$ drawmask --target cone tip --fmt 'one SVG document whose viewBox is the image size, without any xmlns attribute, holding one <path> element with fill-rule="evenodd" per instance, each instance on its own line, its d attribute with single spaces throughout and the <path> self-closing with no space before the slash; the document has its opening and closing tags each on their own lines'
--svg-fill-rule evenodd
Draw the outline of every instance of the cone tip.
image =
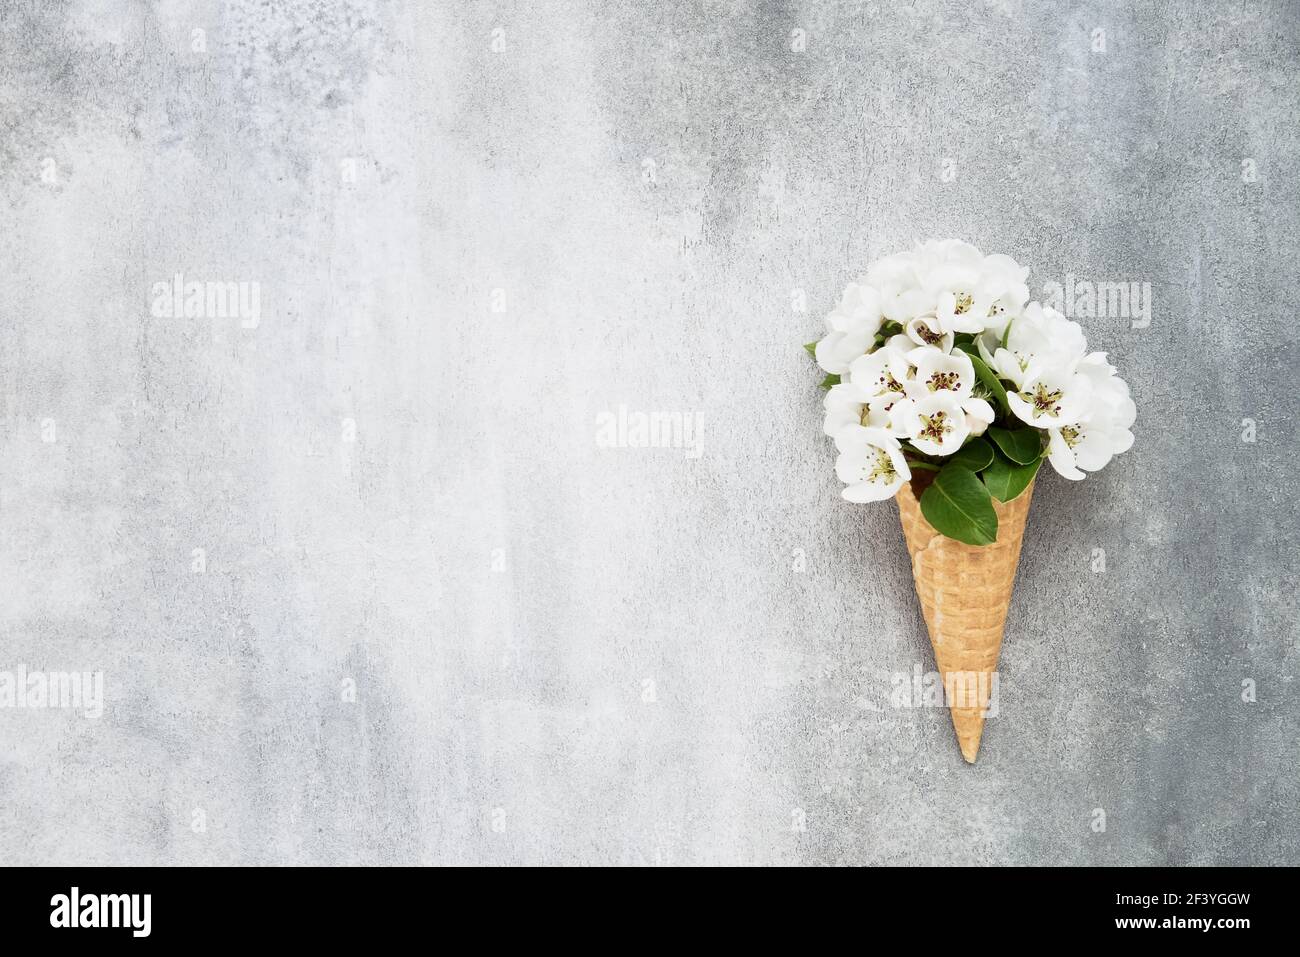
<svg viewBox="0 0 1300 957">
<path fill-rule="evenodd" d="M 976 761 L 980 745 L 980 740 L 978 737 L 973 740 L 961 740 L 959 743 L 964 760 L 969 764 L 974 765 Z"/>
</svg>

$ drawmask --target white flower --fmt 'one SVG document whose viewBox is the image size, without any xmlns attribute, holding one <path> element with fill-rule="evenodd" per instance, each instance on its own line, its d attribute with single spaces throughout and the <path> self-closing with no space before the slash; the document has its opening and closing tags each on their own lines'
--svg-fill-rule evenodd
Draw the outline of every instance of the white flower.
<svg viewBox="0 0 1300 957">
<path fill-rule="evenodd" d="M 892 497 L 911 476 L 910 470 L 902 454 L 899 441 L 881 429 L 850 425 L 835 436 L 836 446 L 840 453 L 836 462 L 836 474 L 846 485 L 841 494 L 847 501 L 859 503 L 883 500 Z"/>
<path fill-rule="evenodd" d="M 1087 376 L 1099 394 L 1103 393 L 1128 396 L 1128 386 L 1116 374 L 1117 370 L 1107 362 L 1106 353 L 1095 352 L 1086 355 L 1078 361 L 1075 367 L 1076 371 Z"/>
<path fill-rule="evenodd" d="M 981 436 L 996 417 L 995 411 L 986 400 L 972 396 L 962 402 L 962 407 L 966 414 L 966 423 L 971 435 Z"/>
<path fill-rule="evenodd" d="M 1001 334 L 1009 318 L 1019 315 L 1027 298 L 1026 271 L 1007 256 L 984 256 L 977 248 L 961 241 L 949 240 L 918 244 L 913 250 L 883 258 L 870 265 L 865 275 L 847 287 L 836 307 L 826 319 L 827 333 L 814 349 L 817 362 L 828 373 L 843 375 L 854 360 L 871 351 L 881 326 L 886 319 L 900 323 L 913 344 L 935 345 L 945 352 L 951 351 L 955 332 Z"/>
<path fill-rule="evenodd" d="M 890 416 L 884 407 L 870 409 L 870 396 L 863 390 L 851 383 L 843 382 L 831 387 L 828 391 L 824 401 L 825 410 L 824 431 L 826 435 L 834 437 L 850 425 L 858 425 L 888 428 Z"/>
<path fill-rule="evenodd" d="M 966 414 L 957 398 L 946 392 L 937 392 L 920 398 L 903 400 L 893 409 L 894 421 L 919 451 L 929 455 L 945 456 L 957 451 L 971 432 L 966 420 Z"/>
<path fill-rule="evenodd" d="M 1114 455 L 1125 452 L 1133 445 L 1134 437 L 1130 430 L 1136 416 L 1136 408 L 1130 396 L 1127 384 L 1117 376 L 1102 353 L 1092 353 L 1078 364 L 1079 374 L 1089 378 L 1092 391 L 1089 410 L 1076 423 L 1049 430 L 1049 461 L 1057 472 L 1068 479 L 1079 480 L 1085 477 L 1084 472 L 1098 471 L 1106 465 Z"/>
<path fill-rule="evenodd" d="M 913 249 L 874 261 L 860 278 L 849 284 L 825 321 L 827 332 L 814 348 L 818 365 L 841 380 L 826 394 L 823 430 L 835 439 L 839 450 L 837 472 L 847 485 L 843 497 L 862 502 L 890 497 L 911 474 L 898 441 L 905 438 L 922 454 L 943 457 L 958 451 L 968 437 L 982 435 L 1006 408 L 990 405 L 995 391 L 984 365 L 1005 384 L 1014 427 L 1020 422 L 1047 432 L 1048 457 L 1056 471 L 1078 480 L 1132 446 L 1136 410 L 1126 385 L 1102 353 L 1089 353 L 1082 328 L 1056 310 L 1028 300 L 1027 270 L 1005 255 L 986 256 L 969 243 L 947 240 L 918 243 Z M 957 336 L 974 337 L 975 347 L 957 345 Z M 881 331 L 887 320 L 895 331 L 886 338 Z"/>
<path fill-rule="evenodd" d="M 937 319 L 942 330 L 946 333 L 980 333 L 984 331 L 984 320 L 991 305 L 991 301 L 982 300 L 967 292 L 945 292 L 940 295 L 937 311 Z M 975 285 L 973 281 L 962 285 Z"/>
<path fill-rule="evenodd" d="M 933 347 L 921 347 L 911 352 L 907 358 L 916 365 L 915 375 L 907 382 L 908 395 L 915 399 L 938 393 L 951 396 L 957 400 L 965 417 L 966 428 L 971 435 L 981 435 L 995 419 L 995 412 L 987 401 L 973 394 L 976 377 L 972 362 L 965 352 L 958 350 L 946 355 Z"/>
<path fill-rule="evenodd" d="M 933 304 L 927 301 L 927 293 L 919 279 L 921 270 L 915 250 L 893 255 L 877 261 L 869 267 L 865 278 L 868 283 L 879 290 L 882 310 L 886 318 L 904 324 L 911 318 L 933 309 Z"/>
<path fill-rule="evenodd" d="M 846 289 L 838 305 L 826 318 L 828 333 L 815 347 L 815 358 L 821 368 L 832 374 L 844 374 L 852 361 L 870 350 L 884 318 L 880 308 L 880 295 L 872 286 L 860 283 L 852 283 Z"/>
<path fill-rule="evenodd" d="M 904 396 L 910 371 L 910 366 L 905 356 L 892 348 L 882 347 L 874 352 L 856 359 L 849 367 L 849 377 L 852 384 L 865 393 L 873 407 L 885 408 Z"/>
<path fill-rule="evenodd" d="M 1029 359 L 1022 360 L 1006 348 L 997 348 L 995 352 L 989 353 L 985 347 L 983 339 L 977 340 L 983 360 L 999 379 L 1012 381 L 1018 388 L 1023 381 Z"/>
<path fill-rule="evenodd" d="M 951 333 L 944 333 L 940 327 L 937 319 L 932 316 L 920 316 L 910 320 L 905 324 L 904 333 L 910 340 L 918 346 L 932 346 L 945 353 L 951 352 L 955 336 Z"/>
<path fill-rule="evenodd" d="M 916 373 L 909 386 L 909 394 L 914 398 L 921 398 L 931 393 L 945 391 L 950 393 L 959 400 L 971 395 L 975 380 L 974 368 L 969 357 L 959 349 L 948 355 L 933 347 L 923 347 L 909 353 L 908 359 L 916 366 Z"/>
<path fill-rule="evenodd" d="M 977 344 L 982 358 L 999 377 L 1010 380 L 1020 386 L 1030 363 L 1036 359 L 1070 365 L 1082 358 L 1086 350 L 1086 343 L 1081 327 L 1054 309 L 1032 302 L 1020 316 L 1011 321 L 1006 348 L 997 344 L 997 338 L 990 344 L 988 335 L 979 337 Z"/>
<path fill-rule="evenodd" d="M 864 279 L 866 283 L 878 288 L 889 286 L 903 286 L 915 284 L 915 253 L 909 250 L 880 258 L 869 265 Z"/>
<path fill-rule="evenodd" d="M 1029 296 L 1027 283 L 1028 269 L 1020 266 L 1008 256 L 995 254 L 985 257 L 982 266 L 984 280 L 981 292 L 992 300 L 984 320 L 984 330 L 1000 338 L 1008 321 L 1021 315 Z"/>
<path fill-rule="evenodd" d="M 1035 358 L 1025 370 L 1023 379 L 1016 390 L 1008 390 L 1008 402 L 1013 413 L 1029 425 L 1045 429 L 1076 423 L 1088 410 L 1093 386 L 1088 376 L 1072 371 L 1072 366 Z"/>
<path fill-rule="evenodd" d="M 879 348 L 884 349 L 888 349 L 905 356 L 909 352 L 916 347 L 914 342 L 905 334 L 896 334 L 885 341 Z"/>
<path fill-rule="evenodd" d="M 943 333 L 981 333 L 992 327 L 999 336 L 1009 317 L 1018 315 L 1028 298 L 1028 288 L 1025 282 L 1028 271 L 1004 255 L 985 256 L 968 243 L 954 242 L 927 243 L 917 249 L 918 273 L 933 302 L 934 315 Z"/>
</svg>

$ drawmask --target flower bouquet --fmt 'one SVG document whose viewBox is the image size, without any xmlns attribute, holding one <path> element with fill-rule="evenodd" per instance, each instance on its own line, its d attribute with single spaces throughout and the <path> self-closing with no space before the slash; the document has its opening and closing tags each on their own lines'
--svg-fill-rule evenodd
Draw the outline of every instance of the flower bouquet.
<svg viewBox="0 0 1300 957">
<path fill-rule="evenodd" d="M 913 575 L 962 754 L 972 764 L 977 755 L 1035 478 L 1044 458 L 1065 478 L 1078 481 L 1132 446 L 1136 411 L 1127 386 L 1102 353 L 1089 353 L 1081 327 L 1052 308 L 1028 301 L 1027 270 L 1005 255 L 985 255 L 966 242 L 947 240 L 921 243 L 913 250 L 879 259 L 847 289 L 826 320 L 827 335 L 806 347 L 827 374 L 824 430 L 837 446 L 836 470 L 845 500 L 859 504 L 895 497 L 912 564 Z"/>
</svg>

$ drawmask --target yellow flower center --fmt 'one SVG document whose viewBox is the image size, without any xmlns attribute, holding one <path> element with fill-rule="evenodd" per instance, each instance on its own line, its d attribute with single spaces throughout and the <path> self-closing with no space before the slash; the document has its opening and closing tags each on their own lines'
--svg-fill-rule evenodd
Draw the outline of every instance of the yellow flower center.
<svg viewBox="0 0 1300 957">
<path fill-rule="evenodd" d="M 878 379 L 879 394 L 890 392 L 903 392 L 903 388 L 890 371 L 887 368 Z"/>
<path fill-rule="evenodd" d="M 928 417 L 922 413 L 919 417 L 923 425 L 919 435 L 941 445 L 944 436 L 952 430 L 947 421 L 947 413 L 941 410 Z"/>
<path fill-rule="evenodd" d="M 896 470 L 890 457 L 884 449 L 875 449 L 875 460 L 872 467 L 866 476 L 866 481 L 874 482 L 881 478 L 887 483 L 892 482 L 896 476 Z"/>
<path fill-rule="evenodd" d="M 1059 390 L 1048 391 L 1042 383 L 1037 383 L 1034 392 L 1028 396 L 1022 393 L 1022 397 L 1033 405 L 1033 413 L 1036 417 L 1048 413 L 1058 414 L 1061 410 L 1059 403 L 1063 393 Z"/>
</svg>

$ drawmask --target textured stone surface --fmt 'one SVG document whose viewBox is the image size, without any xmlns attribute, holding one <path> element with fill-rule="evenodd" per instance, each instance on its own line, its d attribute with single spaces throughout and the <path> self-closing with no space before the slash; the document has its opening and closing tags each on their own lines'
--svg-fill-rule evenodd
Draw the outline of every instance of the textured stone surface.
<svg viewBox="0 0 1300 957">
<path fill-rule="evenodd" d="M 1300 281 L 1300 18 L 1293 3 L 541 3 L 0 0 L 0 668 L 103 671 L 103 716 L 36 708 L 0 710 L 0 855 L 5 863 L 1293 863 L 1300 862 L 1295 307 Z M 1117 360 L 1140 405 L 1135 449 L 1081 485 L 1044 474 L 1035 494 L 1001 665 L 1001 703 L 974 768 L 963 764 L 943 710 L 890 707 L 893 674 L 932 664 L 894 505 L 850 506 L 839 499 L 807 342 L 845 283 L 871 259 L 920 238 L 952 235 L 1030 265 L 1033 290 L 1074 277 L 1152 284 L 1150 326 L 1112 315 L 1081 318 L 1092 344 Z M 259 283 L 261 319 L 153 316 L 153 283 L 186 280 Z M 699 422 L 699 449 L 602 448 L 597 426 L 621 405 Z"/>
</svg>

